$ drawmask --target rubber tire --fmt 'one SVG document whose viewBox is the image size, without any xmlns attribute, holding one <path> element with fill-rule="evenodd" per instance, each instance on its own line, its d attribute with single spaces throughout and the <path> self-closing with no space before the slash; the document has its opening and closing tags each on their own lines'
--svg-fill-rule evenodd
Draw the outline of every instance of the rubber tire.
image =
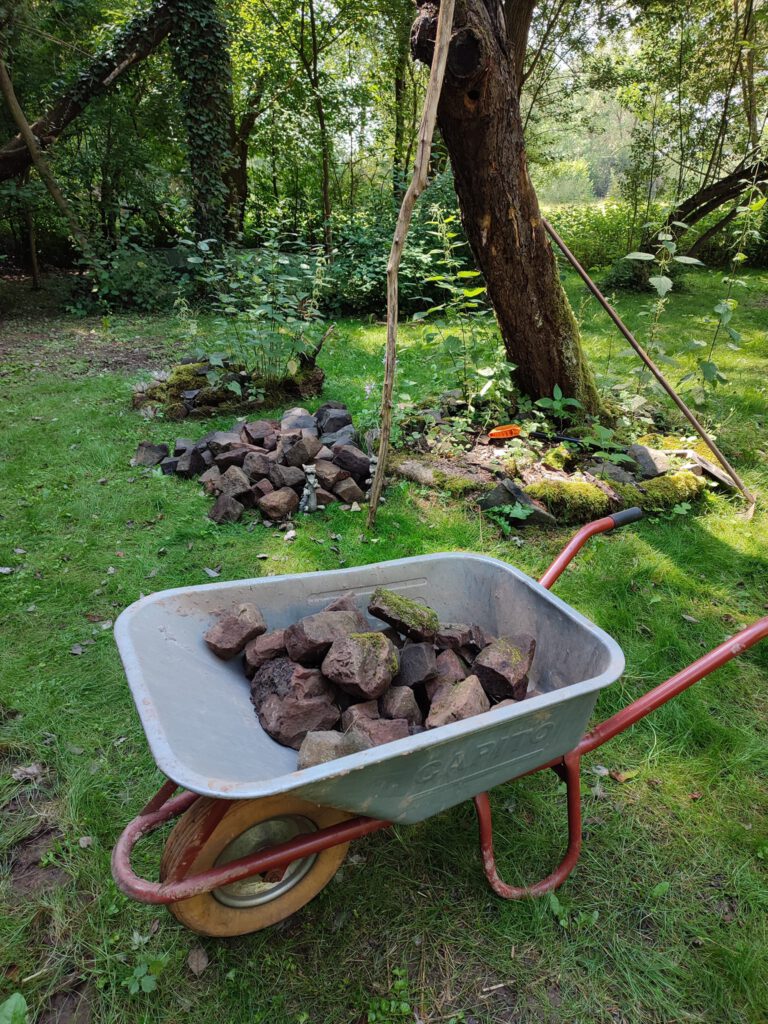
<svg viewBox="0 0 768 1024">
<path fill-rule="evenodd" d="M 220 903 L 210 892 L 168 905 L 170 912 L 187 928 L 202 935 L 222 937 L 243 935 L 269 927 L 287 918 L 309 902 L 327 885 L 343 862 L 349 843 L 328 848 L 319 853 L 307 874 L 294 886 L 282 895 L 269 902 L 249 908 L 233 908 Z M 224 848 L 245 830 L 261 822 L 280 815 L 303 815 L 320 829 L 354 817 L 343 811 L 312 804 L 289 795 L 250 800 L 234 800 L 186 873 L 185 877 L 211 868 Z M 161 881 L 172 874 L 200 823 L 216 800 L 202 796 L 179 820 L 168 837 L 161 860 L 160 873 Z"/>
</svg>

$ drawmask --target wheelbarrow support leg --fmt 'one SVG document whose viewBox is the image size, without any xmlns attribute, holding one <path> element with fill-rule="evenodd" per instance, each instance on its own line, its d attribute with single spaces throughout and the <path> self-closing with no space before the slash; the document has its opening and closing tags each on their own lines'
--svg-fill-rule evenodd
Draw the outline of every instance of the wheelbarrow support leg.
<svg viewBox="0 0 768 1024">
<path fill-rule="evenodd" d="M 568 846 L 565 856 L 557 868 L 549 875 L 531 886 L 519 887 L 509 885 L 500 879 L 496 865 L 493 847 L 492 819 L 488 793 L 479 794 L 474 799 L 478 820 L 483 867 L 490 886 L 497 895 L 505 899 L 517 899 L 539 896 L 558 887 L 566 880 L 578 861 L 582 844 L 581 825 L 580 760 L 575 754 L 568 754 L 553 767 L 565 782 L 566 786 L 568 825 Z"/>
</svg>

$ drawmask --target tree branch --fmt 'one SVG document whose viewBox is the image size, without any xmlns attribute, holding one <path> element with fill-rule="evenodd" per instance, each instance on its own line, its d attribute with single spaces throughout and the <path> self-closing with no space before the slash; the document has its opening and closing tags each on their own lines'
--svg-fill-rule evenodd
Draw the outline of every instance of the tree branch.
<svg viewBox="0 0 768 1024">
<path fill-rule="evenodd" d="M 129 69 L 152 53 L 168 35 L 174 23 L 176 0 L 156 0 L 149 9 L 132 20 L 117 36 L 110 47 L 96 56 L 89 66 L 81 72 L 76 81 L 45 113 L 29 126 L 40 150 L 44 150 L 57 140 L 66 127 L 75 120 L 91 101 L 106 91 Z M 17 176 L 29 167 L 32 161 L 29 149 L 20 133 L 0 148 L 0 182 Z"/>
</svg>

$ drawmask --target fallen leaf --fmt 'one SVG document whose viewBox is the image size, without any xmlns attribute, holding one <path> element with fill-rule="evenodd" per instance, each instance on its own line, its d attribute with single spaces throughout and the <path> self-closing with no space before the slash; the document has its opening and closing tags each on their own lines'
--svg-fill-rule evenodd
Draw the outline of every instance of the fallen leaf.
<svg viewBox="0 0 768 1024">
<path fill-rule="evenodd" d="M 15 570 L 11 567 L 0 567 L 0 575 L 7 575 L 5 576 L 11 575 Z"/>
<path fill-rule="evenodd" d="M 149 579 L 157 576 L 159 572 L 159 568 L 155 567 L 147 574 L 145 578 Z"/>
<path fill-rule="evenodd" d="M 81 644 L 77 643 L 70 648 L 70 654 L 77 656 L 81 655 L 85 652 L 85 648 Z"/>
<path fill-rule="evenodd" d="M 205 971 L 209 964 L 209 958 L 207 953 L 203 947 L 199 945 L 192 948 L 187 959 L 187 965 L 195 976 L 199 976 Z"/>
<path fill-rule="evenodd" d="M 116 569 L 114 567 L 110 566 L 107 569 L 107 573 L 108 575 L 112 575 L 116 573 Z"/>
<path fill-rule="evenodd" d="M 623 772 L 616 770 L 611 770 L 609 773 L 610 777 L 615 781 L 622 784 L 628 782 L 638 774 L 638 770 Z"/>
<path fill-rule="evenodd" d="M 697 801 L 701 799 L 703 795 L 700 791 L 695 791 L 689 794 L 689 799 L 693 801 Z"/>
<path fill-rule="evenodd" d="M 108 482 L 108 478 L 99 478 L 97 482 L 101 485 L 106 485 Z"/>
<path fill-rule="evenodd" d="M 682 618 L 687 622 L 693 624 L 699 624 L 701 621 L 692 616 L 687 614 L 682 614 Z"/>
<path fill-rule="evenodd" d="M 259 560 L 265 560 L 269 558 L 269 555 L 265 553 L 260 553 L 255 557 Z"/>
<path fill-rule="evenodd" d="M 603 765 L 598 764 L 591 767 L 590 769 L 591 773 L 596 775 L 600 777 L 604 777 L 609 775 L 609 769 Z"/>
<path fill-rule="evenodd" d="M 220 576 L 221 572 L 221 566 L 218 566 L 215 568 L 204 567 L 203 572 L 210 578 L 216 578 Z"/>
<path fill-rule="evenodd" d="M 20 556 L 26 554 L 27 552 L 26 550 L 20 547 L 18 547 L 13 549 L 13 553 Z"/>
<path fill-rule="evenodd" d="M 14 781 L 23 782 L 37 782 L 44 776 L 44 766 L 40 763 L 34 763 L 32 764 L 18 767 L 12 771 L 11 776 Z"/>
<path fill-rule="evenodd" d="M 67 744 L 66 748 L 68 752 L 78 756 L 84 754 L 84 748 L 71 744 Z"/>
<path fill-rule="evenodd" d="M 101 630 L 105 631 L 111 628 L 113 624 L 113 622 L 110 618 L 99 623 Z"/>
<path fill-rule="evenodd" d="M 78 840 L 78 844 L 80 848 L 85 849 L 90 848 L 93 844 L 93 837 L 89 836 L 81 836 Z"/>
<path fill-rule="evenodd" d="M 296 530 L 289 530 L 285 533 L 284 540 L 286 542 L 293 542 L 296 538 L 297 534 Z"/>
</svg>

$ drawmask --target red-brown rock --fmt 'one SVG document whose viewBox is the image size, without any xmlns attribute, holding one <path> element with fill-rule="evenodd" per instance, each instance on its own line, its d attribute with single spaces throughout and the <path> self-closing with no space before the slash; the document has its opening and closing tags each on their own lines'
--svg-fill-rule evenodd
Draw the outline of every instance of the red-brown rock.
<svg viewBox="0 0 768 1024">
<path fill-rule="evenodd" d="M 322 445 L 319 441 L 316 436 L 306 436 L 302 434 L 298 441 L 284 452 L 284 461 L 286 466 L 302 467 L 303 465 L 312 464 Z"/>
<path fill-rule="evenodd" d="M 352 478 L 348 477 L 339 481 L 334 488 L 334 494 L 343 502 L 349 504 L 364 501 L 365 494 Z"/>
<path fill-rule="evenodd" d="M 341 725 L 343 730 L 348 730 L 357 722 L 359 718 L 379 718 L 379 708 L 377 700 L 370 700 L 349 706 L 342 714 Z"/>
<path fill-rule="evenodd" d="M 525 697 L 528 684 L 528 674 L 535 651 L 535 638 L 528 636 L 516 638 L 506 636 L 500 638 L 482 650 L 472 665 L 472 672 L 478 676 L 487 695 L 495 702 L 510 698 L 520 700 Z"/>
<path fill-rule="evenodd" d="M 318 486 L 315 495 L 318 505 L 322 506 L 326 506 L 335 502 L 339 501 L 339 498 L 334 494 Z"/>
<path fill-rule="evenodd" d="M 242 464 L 243 470 L 253 484 L 254 483 L 269 475 L 273 465 L 272 461 L 268 459 L 265 452 L 248 452 Z"/>
<path fill-rule="evenodd" d="M 265 700 L 272 695 L 282 699 L 290 696 L 298 701 L 318 697 L 331 701 L 335 698 L 333 690 L 317 669 L 312 669 L 298 664 L 287 657 L 281 656 L 264 662 L 256 671 L 251 682 L 251 700 L 258 711 Z"/>
<path fill-rule="evenodd" d="M 354 737 L 361 735 L 368 739 L 371 745 L 376 746 L 409 736 L 409 723 L 404 719 L 370 719 L 361 717 L 351 728 L 347 734 Z"/>
<path fill-rule="evenodd" d="M 266 632 L 266 625 L 261 612 L 256 606 L 249 604 L 242 604 L 232 612 L 222 615 L 214 625 L 204 635 L 205 642 L 212 651 L 223 659 L 229 659 L 242 651 L 248 642 Z"/>
<path fill-rule="evenodd" d="M 370 628 L 358 611 L 332 610 L 324 610 L 302 619 L 286 629 L 286 647 L 291 658 L 303 664 L 319 664 L 328 652 L 335 640 L 349 637 L 351 633 L 367 632 Z"/>
<path fill-rule="evenodd" d="M 412 689 L 407 686 L 392 686 L 379 698 L 380 717 L 386 719 L 406 719 L 410 725 L 421 725 L 424 720 Z"/>
<path fill-rule="evenodd" d="M 303 489 L 306 482 L 306 477 L 303 471 L 297 467 L 283 465 L 277 462 L 273 462 L 269 472 L 269 478 L 276 489 L 289 487 L 300 493 Z"/>
<path fill-rule="evenodd" d="M 217 466 L 212 466 L 201 475 L 200 481 L 206 494 L 211 495 L 218 495 L 221 491 L 220 482 L 222 473 Z"/>
<path fill-rule="evenodd" d="M 214 457 L 214 463 L 223 473 L 232 466 L 242 467 L 248 453 L 246 447 L 240 447 L 224 451 Z"/>
<path fill-rule="evenodd" d="M 218 524 L 238 522 L 241 517 L 246 507 L 239 501 L 228 494 L 220 494 L 210 511 L 208 513 L 208 518 Z"/>
<path fill-rule="evenodd" d="M 246 423 L 242 428 L 241 433 L 248 442 L 258 446 L 262 446 L 265 438 L 276 433 L 278 425 L 277 421 L 269 420 L 260 420 L 250 423 Z"/>
<path fill-rule="evenodd" d="M 435 638 L 435 642 L 436 646 L 443 649 L 457 651 L 463 647 L 469 646 L 473 639 L 473 634 L 472 627 L 464 624 L 441 624 Z"/>
<path fill-rule="evenodd" d="M 390 685 L 398 666 L 397 652 L 393 644 L 382 633 L 370 632 L 357 633 L 334 640 L 322 663 L 323 674 L 352 696 L 369 699 L 381 696 Z M 345 611 L 325 614 L 346 615 Z"/>
<path fill-rule="evenodd" d="M 322 486 L 330 491 L 342 480 L 349 478 L 350 474 L 345 470 L 329 461 L 318 459 L 315 464 L 318 481 Z"/>
<path fill-rule="evenodd" d="M 324 697 L 297 698 L 293 696 L 282 698 L 275 695 L 269 695 L 258 710 L 259 721 L 266 732 L 279 743 L 298 750 L 308 732 L 329 730 L 337 723 L 340 713 L 338 707 Z"/>
<path fill-rule="evenodd" d="M 273 521 L 277 521 L 285 519 L 298 509 L 299 499 L 295 491 L 288 487 L 283 487 L 267 494 L 258 501 L 258 507 L 265 516 Z"/>
<path fill-rule="evenodd" d="M 286 656 L 285 637 L 285 630 L 277 630 L 270 633 L 266 633 L 249 642 L 245 647 L 244 656 L 244 662 L 246 674 L 249 678 L 253 676 L 257 669 L 267 662 L 276 658 Z"/>
<path fill-rule="evenodd" d="M 426 722 L 427 729 L 436 728 L 486 712 L 490 709 L 490 703 L 477 676 L 472 675 L 459 682 L 452 684 L 445 684 L 435 693 Z"/>
<path fill-rule="evenodd" d="M 436 659 L 437 675 L 425 683 L 425 688 L 428 699 L 432 700 L 436 691 L 444 684 L 453 684 L 466 678 L 469 673 L 468 667 L 460 656 L 452 650 L 447 650 L 440 653 Z"/>
<path fill-rule="evenodd" d="M 245 498 L 247 499 L 250 495 L 251 484 L 249 479 L 240 467 L 236 466 L 231 466 L 225 471 L 221 475 L 218 482 L 218 486 L 222 494 L 226 494 L 246 504 Z"/>
</svg>

